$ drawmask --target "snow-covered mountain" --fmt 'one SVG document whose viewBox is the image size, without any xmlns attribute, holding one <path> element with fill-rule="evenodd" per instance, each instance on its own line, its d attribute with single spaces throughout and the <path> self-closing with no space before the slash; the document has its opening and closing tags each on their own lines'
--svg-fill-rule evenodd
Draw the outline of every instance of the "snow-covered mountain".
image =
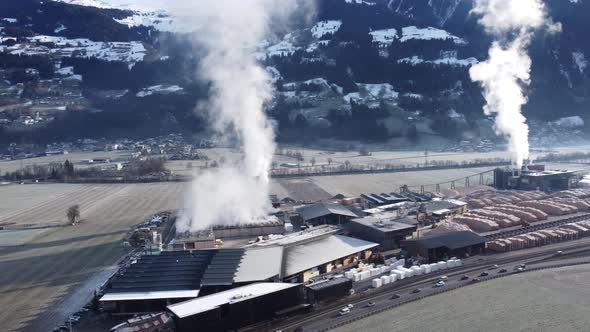
<svg viewBox="0 0 590 332">
<path fill-rule="evenodd" d="M 469 125 L 483 119 L 481 87 L 469 80 L 468 70 L 471 66 L 485 59 L 491 40 L 477 24 L 477 17 L 470 14 L 473 0 L 318 0 L 316 21 L 301 23 L 290 31 L 269 37 L 254 48 L 252 53 L 271 74 L 277 90 L 277 98 L 271 111 L 280 121 L 287 121 L 280 128 L 290 128 L 290 122 L 321 128 L 343 122 L 338 112 L 372 112 L 381 126 L 387 123 L 390 133 L 396 132 L 394 121 L 407 126 L 417 121 L 430 122 L 434 133 L 458 125 Z M 166 0 L 5 0 L 6 4 L 0 5 L 0 53 L 12 55 L 34 55 L 68 59 L 56 72 L 71 67 L 91 88 L 130 90 L 126 98 L 148 100 L 153 97 L 180 98 L 189 105 L 189 98 L 204 94 L 184 88 L 190 83 L 181 67 L 192 60 L 182 39 L 169 38 L 169 33 L 186 32 L 166 9 Z M 551 16 L 564 25 L 563 33 L 555 35 L 537 34 L 530 49 L 533 62 L 532 83 L 528 92 L 530 98 L 525 110 L 530 119 L 555 120 L 564 116 L 586 116 L 584 112 L 590 107 L 590 45 L 586 37 L 590 27 L 590 0 L 546 0 Z M 120 73 L 121 68 L 126 68 L 128 79 L 108 80 L 108 73 Z M 372 124 L 366 127 L 383 131 Z"/>
</svg>

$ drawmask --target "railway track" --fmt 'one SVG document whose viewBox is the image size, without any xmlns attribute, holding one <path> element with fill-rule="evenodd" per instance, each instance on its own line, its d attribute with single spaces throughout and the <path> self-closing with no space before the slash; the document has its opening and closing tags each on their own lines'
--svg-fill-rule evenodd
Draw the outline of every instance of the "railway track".
<svg viewBox="0 0 590 332">
<path fill-rule="evenodd" d="M 590 219 L 590 214 L 586 214 L 557 220 L 541 224 L 524 227 L 514 230 L 510 230 L 488 235 L 486 237 L 487 241 L 491 241 L 506 238 L 524 234 L 550 228 L 556 227 L 570 223 L 577 222 Z"/>
<path fill-rule="evenodd" d="M 566 252 L 563 257 L 567 257 L 570 255 L 577 255 L 585 253 L 590 253 L 590 242 L 567 245 L 564 242 L 559 245 L 551 245 L 538 252 L 532 253 L 520 252 L 509 257 L 499 257 L 487 256 L 488 260 L 475 262 L 475 263 L 456 268 L 402 280 L 395 283 L 383 286 L 378 289 L 369 291 L 352 298 L 348 297 L 330 304 L 313 313 L 305 314 L 304 320 L 295 318 L 285 320 L 280 323 L 259 325 L 241 330 L 244 332 L 248 331 L 261 330 L 271 331 L 280 330 L 284 331 L 293 329 L 303 324 L 318 320 L 332 315 L 334 311 L 346 304 L 350 303 L 356 306 L 360 305 L 369 301 L 378 301 L 391 296 L 392 294 L 410 291 L 421 286 L 427 285 L 438 279 L 442 275 L 446 275 L 450 278 L 457 277 L 475 272 L 480 272 L 484 269 L 496 264 L 500 266 L 521 263 L 525 260 L 527 264 L 535 264 L 554 257 L 554 253 L 558 250 Z M 392 304 L 385 309 L 381 309 L 369 313 L 374 314 L 426 297 L 462 287 L 471 283 L 463 284 L 458 287 L 450 287 L 421 297 L 404 300 Z M 364 313 L 362 318 L 352 317 L 346 324 L 359 319 L 366 318 Z M 488 277 L 482 278 L 482 281 L 494 279 L 498 276 L 496 275 Z M 339 322 L 337 326 L 331 326 L 330 329 L 341 326 Z M 508 273 L 504 275 L 509 275 L 512 273 Z"/>
</svg>

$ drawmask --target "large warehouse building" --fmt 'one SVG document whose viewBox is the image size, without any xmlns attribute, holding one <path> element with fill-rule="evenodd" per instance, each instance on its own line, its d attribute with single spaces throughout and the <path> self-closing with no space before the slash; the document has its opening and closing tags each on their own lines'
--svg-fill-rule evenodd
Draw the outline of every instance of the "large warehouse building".
<svg viewBox="0 0 590 332">
<path fill-rule="evenodd" d="M 321 225 L 339 225 L 347 223 L 350 219 L 358 217 L 357 215 L 343 205 L 332 203 L 313 203 L 315 204 L 306 205 L 297 209 L 298 212 L 304 222 L 314 226 Z"/>
<path fill-rule="evenodd" d="M 290 234 L 276 239 L 253 244 L 248 248 L 264 248 L 281 247 L 283 251 L 283 258 L 281 264 L 281 278 L 286 282 L 306 282 L 318 275 L 331 272 L 350 266 L 370 257 L 374 249 L 380 244 L 337 234 L 339 230 L 337 227 L 325 225 L 312 228 L 305 231 Z"/>
<path fill-rule="evenodd" d="M 168 310 L 173 313 L 177 332 L 208 331 L 231 331 L 264 320 L 271 319 L 279 311 L 294 307 L 303 302 L 302 284 L 278 283 L 255 283 L 248 285 L 186 301 L 168 306 Z"/>
<path fill-rule="evenodd" d="M 499 168 L 494 171 L 494 185 L 496 189 L 505 190 L 511 189 L 522 190 L 538 190 L 548 192 L 567 190 L 571 188 L 576 175 L 573 171 L 559 170 L 547 171 L 543 165 L 530 165 L 525 167 L 520 171 L 508 168 Z"/>
<path fill-rule="evenodd" d="M 458 231 L 434 235 L 430 235 L 415 239 L 402 242 L 402 247 L 413 257 L 421 256 L 430 262 L 436 262 L 448 257 L 463 257 L 481 253 L 485 248 L 486 239 L 478 234 L 468 231 Z"/>
<path fill-rule="evenodd" d="M 276 283 L 281 281 L 295 283 L 307 282 L 318 275 L 339 270 L 370 257 L 373 249 L 379 244 L 336 234 L 338 227 L 326 225 L 253 244 L 245 248 L 223 249 L 197 249 L 190 251 L 177 251 L 163 252 L 159 255 L 146 255 L 142 256 L 109 281 L 105 294 L 100 300 L 105 311 L 123 314 L 140 313 L 166 310 L 166 306 L 180 302 L 220 293 L 256 283 Z"/>
<path fill-rule="evenodd" d="M 413 234 L 417 229 L 417 224 L 405 223 L 394 220 L 384 220 L 373 217 L 354 218 L 346 227 L 354 236 L 365 240 L 375 242 L 379 244 L 381 249 L 385 251 L 399 248 L 400 242 Z"/>
</svg>

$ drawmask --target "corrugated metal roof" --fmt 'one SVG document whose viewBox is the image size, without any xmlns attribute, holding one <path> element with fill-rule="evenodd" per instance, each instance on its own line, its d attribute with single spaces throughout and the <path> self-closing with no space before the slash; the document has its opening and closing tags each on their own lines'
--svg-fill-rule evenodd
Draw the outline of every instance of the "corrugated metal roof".
<svg viewBox="0 0 590 332">
<path fill-rule="evenodd" d="M 180 298 L 195 298 L 199 295 L 199 290 L 184 290 L 180 291 L 164 291 L 142 292 L 113 293 L 105 294 L 99 301 L 117 301 L 140 300 L 165 299 Z"/>
<path fill-rule="evenodd" d="M 316 204 L 307 205 L 296 210 L 302 217 L 305 221 L 333 214 L 351 217 L 356 217 L 358 216 L 345 207 L 339 204 L 333 203 L 314 203 Z"/>
<path fill-rule="evenodd" d="M 478 234 L 468 231 L 459 231 L 455 232 L 450 232 L 442 234 L 432 235 L 426 236 L 418 239 L 405 241 L 406 242 L 414 242 L 424 248 L 429 249 L 444 247 L 448 248 L 452 250 L 485 243 L 486 239 Z"/>
<path fill-rule="evenodd" d="M 411 229 L 416 229 L 415 225 L 399 222 L 396 220 L 384 220 L 372 217 L 366 217 L 362 218 L 351 219 L 351 223 L 357 223 L 384 233 L 388 232 L 392 232 Z"/>
<path fill-rule="evenodd" d="M 256 249 L 255 248 L 247 249 L 238 267 L 238 269 L 233 280 L 236 283 L 258 281 L 263 281 L 280 275 L 283 257 L 283 247 L 279 246 L 271 247 Z"/>
<path fill-rule="evenodd" d="M 341 235 L 331 235 L 312 241 L 293 245 L 285 248 L 285 272 L 284 276 L 290 276 L 299 273 L 328 262 L 360 252 L 378 246 L 378 244 L 371 242 L 345 236 Z"/>
<path fill-rule="evenodd" d="M 170 311 L 179 318 L 183 318 L 212 310 L 224 304 L 240 302 L 261 296 L 290 288 L 299 286 L 299 284 L 283 283 L 256 283 L 206 296 L 167 306 Z"/>
</svg>

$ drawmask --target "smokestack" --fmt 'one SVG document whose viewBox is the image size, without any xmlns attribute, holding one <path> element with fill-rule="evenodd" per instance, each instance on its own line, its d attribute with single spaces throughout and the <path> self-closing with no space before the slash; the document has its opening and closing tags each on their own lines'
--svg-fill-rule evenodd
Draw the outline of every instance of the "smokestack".
<svg viewBox="0 0 590 332">
<path fill-rule="evenodd" d="M 534 30 L 544 27 L 550 31 L 559 31 L 561 26 L 552 22 L 547 16 L 545 7 L 541 0 L 475 0 L 475 6 L 472 12 L 481 15 L 479 22 L 487 31 L 495 36 L 497 40 L 493 43 L 489 51 L 489 59 L 474 66 L 470 69 L 470 75 L 472 80 L 482 85 L 487 103 L 484 107 L 484 114 L 495 116 L 495 126 L 496 133 L 508 139 L 513 165 L 520 170 L 524 160 L 529 159 L 529 145 L 528 136 L 529 130 L 526 120 L 521 111 L 523 105 L 528 102 L 522 88 L 530 84 L 531 60 L 527 52 Z"/>
</svg>

